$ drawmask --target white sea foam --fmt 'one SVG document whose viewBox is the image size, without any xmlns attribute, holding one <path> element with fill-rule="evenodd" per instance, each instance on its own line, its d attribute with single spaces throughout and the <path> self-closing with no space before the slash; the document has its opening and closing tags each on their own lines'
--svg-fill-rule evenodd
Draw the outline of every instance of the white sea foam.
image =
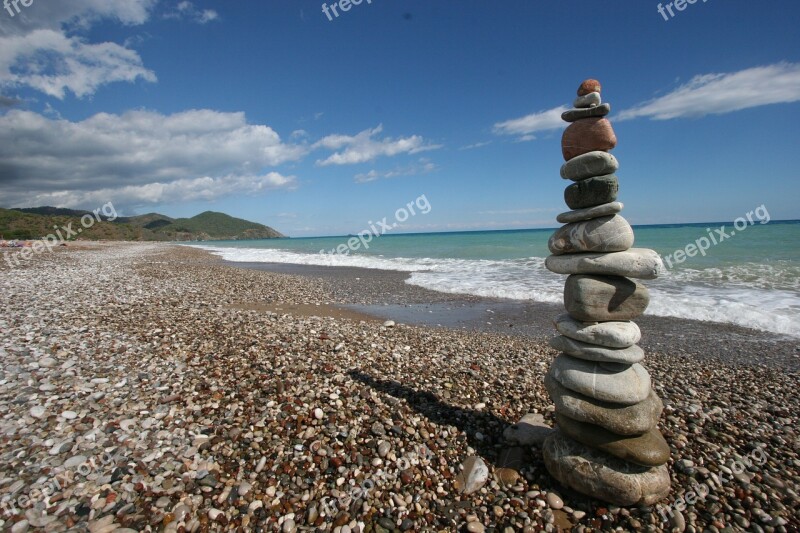
<svg viewBox="0 0 800 533">
<path fill-rule="evenodd" d="M 764 265 L 754 263 L 700 270 L 673 270 L 661 279 L 645 282 L 652 294 L 648 314 L 734 324 L 766 331 L 800 337 L 800 300 L 797 268 L 791 264 Z M 427 258 L 392 258 L 380 256 L 313 254 L 273 249 L 213 247 L 202 247 L 231 262 L 254 262 L 353 267 L 400 271 L 412 273 L 407 283 L 440 292 L 555 303 L 562 302 L 564 277 L 550 273 L 544 267 L 544 258 L 534 258 L 507 260 L 483 260 Z"/>
</svg>

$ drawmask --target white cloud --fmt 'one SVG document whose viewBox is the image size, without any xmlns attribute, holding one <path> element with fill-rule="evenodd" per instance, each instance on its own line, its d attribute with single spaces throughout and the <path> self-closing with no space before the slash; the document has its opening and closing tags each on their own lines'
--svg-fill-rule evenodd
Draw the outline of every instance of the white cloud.
<svg viewBox="0 0 800 533">
<path fill-rule="evenodd" d="M 159 0 L 70 0 L 68 1 L 34 1 L 30 7 L 21 7 L 20 13 L 11 18 L 5 10 L 0 18 L 0 36 L 27 34 L 37 29 L 50 29 L 57 30 L 67 27 L 71 30 L 88 28 L 98 20 L 107 19 L 129 26 L 142 24 L 147 21 L 153 8 Z"/>
<path fill-rule="evenodd" d="M 303 158 L 310 151 L 307 146 L 284 143 L 276 132 L 266 125 L 248 124 L 243 113 L 226 113 L 209 110 L 194 110 L 168 115 L 147 111 L 132 111 L 119 115 L 100 113 L 80 122 L 53 119 L 28 111 L 12 110 L 0 117 L 0 185 L 3 189 L 3 203 L 14 205 L 40 205 L 44 203 L 71 206 L 104 197 L 122 204 L 127 201 L 137 205 L 184 199 L 211 199 L 222 195 L 238 193 L 256 193 L 273 188 L 293 186 L 294 179 L 264 169 Z"/>
<path fill-rule="evenodd" d="M 484 147 L 489 145 L 493 142 L 491 141 L 487 141 L 483 142 L 479 142 L 472 144 L 460 147 L 459 150 L 470 150 L 479 148 Z"/>
<path fill-rule="evenodd" d="M 368 162 L 383 156 L 394 156 L 400 154 L 414 154 L 425 151 L 437 149 L 442 146 L 427 144 L 421 136 L 415 135 L 410 137 L 395 139 L 389 138 L 375 139 L 375 136 L 382 132 L 384 126 L 380 125 L 375 128 L 365 130 L 354 136 L 337 134 L 327 136 L 315 143 L 314 148 L 323 148 L 334 151 L 340 150 L 323 160 L 317 160 L 318 166 L 354 164 Z"/>
<path fill-rule="evenodd" d="M 526 116 L 497 123 L 493 127 L 494 133 L 500 135 L 516 135 L 525 136 L 520 140 L 530 140 L 534 138 L 530 135 L 539 131 L 545 131 L 565 127 L 566 123 L 561 118 L 561 114 L 569 109 L 565 106 L 560 106 L 555 108 L 530 114 Z"/>
<path fill-rule="evenodd" d="M 200 24 L 204 24 L 218 19 L 219 17 L 218 13 L 214 10 L 208 9 L 201 10 L 195 7 L 193 3 L 189 1 L 180 1 L 172 11 L 167 12 L 163 18 L 187 20 Z"/>
<path fill-rule="evenodd" d="M 295 176 L 284 176 L 276 172 L 271 172 L 261 176 L 245 176 L 203 177 L 191 179 L 182 179 L 164 183 L 160 182 L 88 191 L 63 191 L 39 193 L 27 198 L 26 205 L 56 205 L 62 207 L 81 207 L 98 206 L 110 201 L 116 205 L 127 206 L 141 206 L 151 204 L 165 204 L 192 201 L 209 201 L 235 194 L 256 194 L 273 189 L 290 187 L 295 181 Z"/>
<path fill-rule="evenodd" d="M 268 125 L 248 123 L 244 113 L 202 109 L 166 114 L 143 110 L 130 111 L 120 114 L 100 113 L 78 122 L 63 119 L 56 113 L 51 116 L 13 108 L 0 115 L 0 185 L 2 204 L 15 206 L 48 204 L 64 207 L 89 207 L 98 202 L 114 201 L 115 205 L 131 208 L 148 204 L 177 201 L 208 200 L 231 194 L 255 194 L 275 188 L 294 188 L 297 179 L 274 171 L 282 164 L 301 161 L 315 150 L 364 149 L 372 156 L 402 154 L 433 148 L 419 140 L 397 148 L 396 141 L 371 139 L 380 129 L 368 130 L 371 135 L 364 141 L 360 136 L 331 135 L 312 145 L 304 141 L 286 142 Z M 431 172 L 438 167 L 422 157 L 414 164 L 356 177 L 357 182 Z M 378 145 L 379 149 L 368 148 L 372 144 Z"/>
<path fill-rule="evenodd" d="M 783 62 L 776 64 L 751 68 L 732 73 L 699 75 L 666 95 L 643 103 L 620 113 L 616 119 L 623 120 L 644 117 L 660 120 L 687 117 L 698 117 L 711 114 L 721 114 L 769 104 L 800 102 L 800 64 Z"/>
<path fill-rule="evenodd" d="M 63 99 L 68 89 L 79 98 L 93 94 L 102 85 L 120 81 L 132 82 L 140 78 L 146 81 L 156 82 L 155 73 L 143 67 L 141 59 L 136 52 L 114 43 L 89 44 L 77 37 L 67 37 L 61 32 L 42 28 L 21 36 L 0 37 L 0 86 L 11 87 L 28 86 L 55 98 Z"/>
<path fill-rule="evenodd" d="M 79 97 L 91 96 L 100 86 L 119 81 L 132 82 L 138 79 L 153 82 L 157 80 L 155 74 L 144 67 L 140 55 L 125 46 L 111 42 L 92 43 L 75 33 L 87 30 L 100 19 L 112 20 L 125 25 L 139 25 L 147 20 L 156 0 L 72 0 L 68 2 L 35 2 L 13 17 L 0 16 L 0 88 L 27 86 L 50 96 L 63 99 L 67 90 Z"/>
<path fill-rule="evenodd" d="M 410 166 L 398 167 L 392 170 L 379 172 L 373 169 L 366 173 L 358 174 L 353 178 L 356 183 L 366 183 L 382 179 L 387 179 L 396 177 L 420 175 L 429 173 L 435 171 L 438 167 L 427 159 L 422 157 L 418 163 Z"/>
</svg>

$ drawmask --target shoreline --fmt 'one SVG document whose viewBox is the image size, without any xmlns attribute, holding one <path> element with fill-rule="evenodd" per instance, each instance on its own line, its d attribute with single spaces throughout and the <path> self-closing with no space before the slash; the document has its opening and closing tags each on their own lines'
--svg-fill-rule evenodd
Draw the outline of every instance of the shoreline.
<svg viewBox="0 0 800 533">
<path fill-rule="evenodd" d="M 169 245 L 111 243 L 38 256 L 18 269 L 0 268 L 0 457 L 0 529 L 164 531 L 356 531 L 364 533 L 482 531 L 609 530 L 742 528 L 781 532 L 800 528 L 799 373 L 770 364 L 741 364 L 738 360 L 689 358 L 673 350 L 648 352 L 645 363 L 666 406 L 659 425 L 670 448 L 671 495 L 659 506 L 618 508 L 588 498 L 557 484 L 544 467 L 540 446 L 508 441 L 504 431 L 528 413 L 537 413 L 552 427 L 553 409 L 542 382 L 556 351 L 526 335 L 398 324 L 392 327 L 359 316 L 326 316 L 327 311 L 351 304 L 370 305 L 395 293 L 410 302 L 428 296 L 381 272 L 339 272 L 309 276 L 230 267 L 206 251 Z M 489 473 L 481 488 L 466 495 L 455 480 L 466 464 L 481 459 Z M 757 453 L 767 458 L 730 477 L 731 468 Z M 709 488 L 703 498 L 682 506 L 699 484 Z"/>
<path fill-rule="evenodd" d="M 355 312 L 401 323 L 466 331 L 516 335 L 542 342 L 556 335 L 553 319 L 566 311 L 558 304 L 501 299 L 439 292 L 404 283 L 411 276 L 407 272 L 351 267 L 307 265 L 280 263 L 241 263 L 221 260 L 224 265 L 234 268 L 263 271 L 323 280 L 330 285 L 339 305 Z M 800 372 L 800 339 L 730 324 L 651 315 L 644 315 L 636 320 L 644 333 L 640 344 L 647 352 L 667 350 L 682 357 L 729 362 L 746 365 L 767 365 Z"/>
</svg>

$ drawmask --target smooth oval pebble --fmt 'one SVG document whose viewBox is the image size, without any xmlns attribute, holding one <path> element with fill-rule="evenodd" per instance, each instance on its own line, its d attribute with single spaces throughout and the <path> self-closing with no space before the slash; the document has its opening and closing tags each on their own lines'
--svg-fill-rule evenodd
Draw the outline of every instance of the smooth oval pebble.
<svg viewBox="0 0 800 533">
<path fill-rule="evenodd" d="M 77 455 L 70 458 L 64 463 L 64 467 L 68 468 L 72 468 L 77 467 L 81 465 L 87 461 L 87 457 L 83 455 Z"/>
<path fill-rule="evenodd" d="M 601 85 L 599 81 L 595 79 L 590 78 L 583 81 L 579 86 L 577 90 L 577 96 L 584 96 L 593 92 L 601 93 Z"/>
<path fill-rule="evenodd" d="M 556 255 L 589 252 L 614 252 L 627 250 L 634 245 L 634 233 L 629 223 L 621 215 L 611 215 L 590 220 L 568 224 L 558 229 L 551 237 L 548 242 L 548 246 L 552 254 Z"/>
<path fill-rule="evenodd" d="M 614 174 L 619 168 L 619 163 L 615 156 L 605 151 L 593 151 L 578 156 L 569 160 L 562 165 L 560 172 L 562 178 L 574 181 L 578 181 L 594 177 Z"/>
<path fill-rule="evenodd" d="M 558 510 L 563 508 L 564 504 L 562 499 L 556 494 L 552 492 L 548 492 L 546 496 L 546 500 L 550 508 Z"/>
<path fill-rule="evenodd" d="M 608 115 L 611 110 L 610 104 L 607 103 L 587 108 L 576 108 L 568 110 L 562 113 L 561 119 L 567 122 L 574 122 L 578 120 L 595 117 L 602 117 Z"/>
<path fill-rule="evenodd" d="M 557 221 L 563 224 L 577 222 L 610 215 L 616 214 L 622 211 L 625 206 L 620 202 L 611 202 L 587 208 L 569 211 L 557 215 Z"/>
<path fill-rule="evenodd" d="M 598 92 L 592 92 L 585 95 L 579 96 L 574 100 L 573 107 L 578 108 L 589 108 L 599 106 L 602 102 L 601 94 Z"/>
<path fill-rule="evenodd" d="M 595 151 L 608 151 L 614 149 L 617 144 L 617 138 L 609 120 L 602 117 L 581 119 L 572 123 L 564 130 L 561 143 L 563 159 L 568 161 L 578 156 Z"/>
<path fill-rule="evenodd" d="M 550 339 L 550 345 L 555 349 L 574 357 L 588 361 L 605 362 L 611 362 L 629 364 L 638 363 L 644 359 L 644 353 L 643 349 L 636 345 L 623 348 L 610 348 L 582 342 L 565 336 L 558 336 Z"/>
<path fill-rule="evenodd" d="M 156 502 L 156 507 L 161 508 L 165 508 L 170 505 L 171 501 L 170 498 L 169 498 L 165 496 L 161 496 Z"/>
<path fill-rule="evenodd" d="M 475 521 L 467 523 L 467 530 L 471 533 L 482 533 L 486 530 L 484 526 L 481 522 Z"/>
<path fill-rule="evenodd" d="M 635 344 L 641 340 L 641 331 L 636 323 L 628 321 L 616 321 L 595 323 L 578 321 L 565 312 L 564 314 L 558 316 L 554 322 L 558 332 L 567 337 L 586 343 L 613 348 L 626 348 Z"/>
<path fill-rule="evenodd" d="M 592 362 L 565 355 L 559 355 L 554 361 L 549 370 L 549 374 L 557 381 L 566 388 L 584 395 L 601 401 L 623 405 L 633 405 L 643 401 L 649 396 L 651 389 L 651 377 L 644 367 L 637 363 L 632 365 Z"/>
<path fill-rule="evenodd" d="M 642 248 L 631 248 L 623 251 L 610 253 L 585 253 L 551 256 L 546 259 L 545 265 L 548 270 L 560 274 L 584 274 L 614 276 L 621 276 L 640 279 L 657 279 L 665 270 L 661 257 L 653 250 Z"/>
</svg>

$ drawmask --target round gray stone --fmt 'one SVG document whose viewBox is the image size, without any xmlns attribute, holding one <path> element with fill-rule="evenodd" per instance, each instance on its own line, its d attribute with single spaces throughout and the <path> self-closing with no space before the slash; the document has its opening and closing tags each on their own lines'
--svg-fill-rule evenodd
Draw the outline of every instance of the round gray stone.
<svg viewBox="0 0 800 533">
<path fill-rule="evenodd" d="M 641 331 L 636 323 L 628 321 L 618 321 L 595 323 L 579 322 L 566 313 L 557 317 L 554 323 L 558 332 L 567 337 L 586 343 L 613 348 L 626 348 L 634 345 L 641 340 Z"/>
<path fill-rule="evenodd" d="M 605 453 L 590 448 L 567 437 L 558 430 L 544 442 L 543 453 L 545 465 L 551 475 L 564 485 L 591 497 L 619 506 L 650 506 L 669 496 L 671 482 L 669 472 L 666 465 L 655 467 L 646 467 L 627 462 Z"/>
<path fill-rule="evenodd" d="M 573 158 L 562 165 L 560 172 L 562 178 L 577 181 L 593 177 L 612 174 L 616 172 L 619 168 L 619 163 L 615 156 L 605 151 L 592 151 Z"/>
<path fill-rule="evenodd" d="M 629 223 L 621 215 L 612 215 L 564 225 L 552 235 L 548 243 L 549 250 L 555 255 L 588 252 L 614 252 L 627 250 L 634 245 L 634 233 Z"/>
<path fill-rule="evenodd" d="M 625 405 L 633 405 L 643 401 L 649 396 L 651 389 L 651 382 L 649 374 L 643 366 L 637 363 L 632 365 L 613 363 L 605 363 L 588 361 L 562 354 L 555 359 L 548 372 L 553 378 L 566 388 L 597 400 Z"/>
<path fill-rule="evenodd" d="M 585 179 L 577 182 L 565 188 L 564 195 L 565 202 L 570 209 L 581 209 L 612 202 L 616 200 L 619 187 L 618 178 L 613 174 L 600 176 Z"/>
<path fill-rule="evenodd" d="M 550 376 L 546 374 L 544 384 L 555 406 L 556 412 L 564 414 L 572 419 L 601 426 L 619 435 L 641 435 L 656 426 L 663 410 L 663 404 L 653 390 L 643 402 L 627 406 L 600 401 L 583 395 L 566 388 Z"/>
<path fill-rule="evenodd" d="M 550 346 L 571 356 L 581 359 L 589 361 L 631 364 L 641 362 L 644 358 L 644 350 L 640 347 L 635 345 L 624 348 L 610 348 L 582 342 L 570 338 L 565 336 L 558 336 L 550 339 Z"/>
<path fill-rule="evenodd" d="M 571 316 L 579 321 L 592 322 L 617 321 L 632 320 L 644 313 L 649 303 L 649 292 L 645 286 L 627 278 L 616 276 L 601 276 L 574 274 L 568 277 L 565 283 L 564 296 L 564 304 L 566 309 Z"/>
<path fill-rule="evenodd" d="M 550 271 L 560 274 L 581 274 L 612 275 L 643 279 L 655 279 L 665 271 L 661 257 L 653 250 L 642 248 L 631 248 L 625 251 L 610 253 L 588 253 L 551 256 L 546 259 L 545 265 Z"/>
</svg>

